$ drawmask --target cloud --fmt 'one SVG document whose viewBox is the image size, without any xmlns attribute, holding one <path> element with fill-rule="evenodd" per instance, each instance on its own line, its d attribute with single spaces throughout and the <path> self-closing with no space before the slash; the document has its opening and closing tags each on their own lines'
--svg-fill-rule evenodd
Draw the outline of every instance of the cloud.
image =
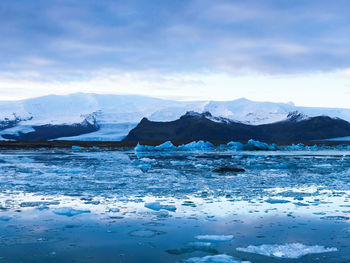
<svg viewBox="0 0 350 263">
<path fill-rule="evenodd" d="M 228 72 L 236 74 L 296 74 L 321 71 L 326 72 L 350 68 L 350 23 L 347 12 L 348 2 L 344 0 L 333 1 L 321 0 L 299 1 L 295 2 L 266 0 L 232 1 L 227 0 L 151 1 L 142 0 L 118 1 L 113 0 L 97 1 L 88 0 L 83 3 L 71 0 L 33 0 L 19 3 L 15 1 L 4 1 L 0 3 L 0 33 L 2 40 L 0 44 L 0 67 L 3 72 L 38 72 L 35 78 L 67 80 L 85 77 L 107 68 L 122 71 L 137 71 L 152 70 L 162 74 L 186 74 L 203 70 Z"/>
</svg>

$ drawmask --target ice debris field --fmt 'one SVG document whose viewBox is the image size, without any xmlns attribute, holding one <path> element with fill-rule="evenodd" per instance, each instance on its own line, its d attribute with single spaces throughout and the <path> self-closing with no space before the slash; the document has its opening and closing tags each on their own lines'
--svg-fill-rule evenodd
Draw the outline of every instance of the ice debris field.
<svg viewBox="0 0 350 263">
<path fill-rule="evenodd" d="M 307 146 L 303 145 L 277 146 L 251 140 L 246 144 L 234 142 L 218 146 L 203 141 L 177 146 L 167 142 L 159 146 L 138 145 L 135 149 L 126 150 L 92 147 L 81 147 L 45 149 L 0 149 L 0 262 L 141 262 L 189 262 L 249 262 L 253 263 L 270 262 L 327 262 L 350 262 L 350 147 L 345 145 L 333 146 Z M 220 167 L 222 172 L 215 172 Z"/>
</svg>

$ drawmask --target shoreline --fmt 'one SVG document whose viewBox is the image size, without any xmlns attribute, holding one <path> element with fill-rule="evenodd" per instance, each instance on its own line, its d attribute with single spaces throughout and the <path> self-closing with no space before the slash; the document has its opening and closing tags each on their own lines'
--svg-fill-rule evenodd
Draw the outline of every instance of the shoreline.
<svg viewBox="0 0 350 263">
<path fill-rule="evenodd" d="M 0 141 L 0 148 L 71 148 L 72 146 L 87 147 L 113 148 L 128 149 L 132 148 L 136 146 L 138 142 L 130 141 L 87 141 L 65 140 L 54 140 L 50 141 Z M 333 146 L 340 145 L 350 145 L 350 141 L 300 141 L 298 142 L 266 142 L 269 144 L 275 143 L 279 146 L 284 146 L 301 143 L 308 146 L 319 145 Z M 158 146 L 166 141 L 140 141 L 139 143 L 143 145 Z M 176 146 L 189 143 L 192 141 L 171 141 Z M 223 144 L 227 144 L 227 141 L 209 141 L 216 146 Z M 239 141 L 242 143 L 247 143 L 244 141 Z"/>
</svg>

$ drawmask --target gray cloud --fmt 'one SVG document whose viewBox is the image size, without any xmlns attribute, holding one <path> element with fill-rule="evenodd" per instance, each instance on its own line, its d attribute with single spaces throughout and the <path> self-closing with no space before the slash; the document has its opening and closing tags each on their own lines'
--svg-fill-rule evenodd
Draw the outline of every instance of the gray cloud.
<svg viewBox="0 0 350 263">
<path fill-rule="evenodd" d="M 350 67 L 350 20 L 349 16 L 350 6 L 346 0 L 326 1 L 327 0 L 293 1 L 261 0 L 233 1 L 218 0 L 166 1 L 108 1 L 39 0 L 23 1 L 4 1 L 0 3 L 0 34 L 3 38 L 0 42 L 0 72 L 37 72 L 36 78 L 78 78 L 106 68 L 113 68 L 126 71 L 133 70 L 155 70 L 160 72 L 194 72 L 203 70 L 226 71 L 239 74 L 252 72 L 256 73 L 273 74 L 277 73 L 290 74 L 302 72 L 329 71 Z"/>
</svg>

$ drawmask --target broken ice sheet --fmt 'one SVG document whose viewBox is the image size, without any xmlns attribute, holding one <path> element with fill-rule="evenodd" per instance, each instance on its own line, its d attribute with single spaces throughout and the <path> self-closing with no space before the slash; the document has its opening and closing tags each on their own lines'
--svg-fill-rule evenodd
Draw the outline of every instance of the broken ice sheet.
<svg viewBox="0 0 350 263">
<path fill-rule="evenodd" d="M 328 248 L 323 246 L 317 245 L 310 246 L 299 243 L 289 243 L 284 245 L 274 244 L 264 244 L 259 246 L 255 246 L 251 245 L 245 248 L 237 248 L 237 250 L 242 252 L 253 253 L 271 257 L 284 258 L 297 259 L 303 256 L 310 254 L 314 254 L 330 252 L 334 252 L 338 251 L 335 247 Z"/>
</svg>

